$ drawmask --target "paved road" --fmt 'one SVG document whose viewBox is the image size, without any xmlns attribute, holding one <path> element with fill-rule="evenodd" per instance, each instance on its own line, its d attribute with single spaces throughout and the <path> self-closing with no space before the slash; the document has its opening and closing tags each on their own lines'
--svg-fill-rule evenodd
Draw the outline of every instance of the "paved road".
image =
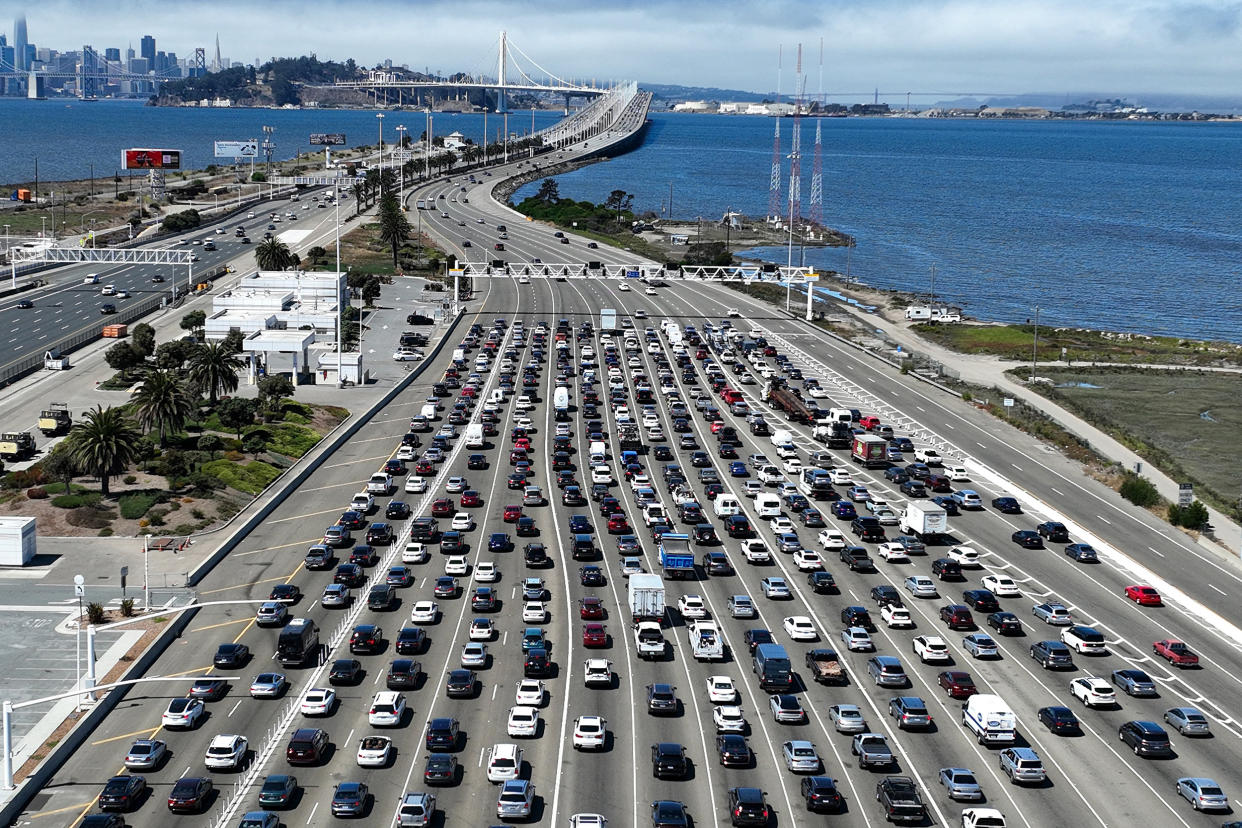
<svg viewBox="0 0 1242 828">
<path fill-rule="evenodd" d="M 889 371 L 730 291 L 714 286 L 660 286 L 653 297 L 600 282 L 482 280 L 466 322 L 519 315 L 529 326 L 566 317 L 575 326 L 609 306 L 700 325 L 739 307 L 738 326 L 758 325 L 807 374 L 825 383 L 836 373 L 920 422 L 921 430 L 983 461 L 971 486 L 987 499 L 1009 489 L 1031 494 L 1024 516 L 1001 516 L 991 509 L 951 519 L 954 536 L 984 552 L 984 567 L 963 584 L 941 583 L 942 599 L 908 599 L 916 629 L 876 631 L 878 652 L 901 657 L 914 684 L 905 692 L 926 699 L 938 724 L 929 732 L 898 732 L 884 712 L 892 692 L 873 687 L 865 677 L 866 654 L 845 655 L 851 685 L 837 689 L 812 685 L 798 694 L 809 716 L 803 725 L 776 724 L 747 668 L 743 632 L 752 626 L 770 629 L 800 667 L 803 649 L 780 630 L 784 615 L 808 614 L 826 645 L 836 641 L 841 607 L 871 602 L 870 587 L 929 571 L 929 559 L 880 565 L 873 576 L 845 572 L 829 557 L 841 594 L 813 595 L 784 554 L 769 567 L 748 566 L 728 543 L 737 574 L 669 584 L 670 600 L 697 592 L 721 624 L 733 658 L 722 664 L 700 664 L 686 653 L 683 619 L 673 611 L 666 632 L 673 656 L 660 663 L 637 662 L 624 615 L 624 586 L 614 545 L 595 506 L 569 510 L 554 497 L 548 506 L 531 508 L 555 564 L 541 573 L 550 591 L 550 619 L 544 624 L 556 666 L 541 713 L 544 728 L 537 739 L 509 740 L 502 728 L 521 669 L 517 641 L 524 624 L 513 588 L 528 572 L 517 553 L 489 553 L 481 542 L 493 531 L 513 531 L 499 519 L 507 502 L 507 434 L 493 441 L 487 471 L 467 471 L 463 448 L 440 465 L 435 496 L 448 476 L 465 475 L 484 495 L 469 536 L 471 563 L 492 560 L 501 568 L 502 609 L 492 615 L 499 633 L 475 699 L 450 701 L 441 690 L 444 670 L 455 666 L 471 614 L 467 598 L 445 599 L 421 661 L 426 681 L 407 696 L 414 713 L 392 734 L 399 752 L 391 768 L 362 771 L 352 759 L 359 737 L 372 731 L 366 712 L 393 652 L 360 656 L 366 671 L 360 686 L 339 688 L 341 704 L 320 722 L 293 716 L 291 724 L 326 728 L 336 750 L 321 766 L 294 770 L 306 792 L 283 824 L 324 825 L 333 785 L 344 780 L 366 781 L 374 797 L 370 821 L 388 823 L 404 790 L 422 790 L 423 731 L 430 717 L 455 716 L 466 733 L 461 784 L 439 790 L 438 824 L 472 826 L 494 822 L 495 791 L 482 774 L 488 745 L 520 740 L 537 793 L 538 824 L 561 825 L 575 811 L 600 811 L 619 825 L 645 824 L 647 803 L 661 797 L 683 799 L 699 825 L 725 823 L 725 791 L 749 783 L 765 789 L 779 825 L 812 824 L 799 798 L 798 778 L 783 769 L 778 746 L 788 738 L 812 740 L 849 802 L 840 824 L 879 825 L 883 820 L 872 798 L 877 774 L 858 769 L 826 716 L 831 703 L 857 703 L 897 750 L 899 771 L 920 781 L 936 824 L 956 824 L 959 810 L 935 784 L 936 769 L 953 764 L 975 769 L 991 803 L 1017 825 L 1218 824 L 1170 795 L 1176 776 L 1214 775 L 1230 793 L 1241 789 L 1236 699 L 1242 672 L 1236 637 L 1215 623 L 1211 609 L 1229 617 L 1239 585 L 1238 571 L 1190 547 L 1029 439 L 961 404 Z M 421 379 L 374 420 L 204 584 L 205 596 L 262 597 L 274 584 L 290 580 L 307 594 L 293 614 L 315 618 L 327 636 L 346 614 L 316 602 L 328 577 L 303 570 L 300 557 L 380 463 L 391 455 L 429 389 Z M 41 825 L 74 825 L 133 737 L 157 732 L 169 741 L 175 757 L 149 777 L 158 795 L 127 819 L 131 825 L 209 824 L 203 817 L 169 817 L 160 800 L 177 776 L 202 772 L 201 756 L 213 734 L 244 733 L 258 749 L 286 703 L 249 699 L 243 683 L 211 706 L 210 718 L 195 732 L 164 733 L 155 726 L 171 693 L 132 695 L 49 787 L 29 821 Z M 971 672 L 979 686 L 1004 696 L 1019 715 L 1022 740 L 1044 757 L 1051 782 L 1035 789 L 1011 786 L 997 771 L 996 751 L 981 748 L 959 727 L 957 707 L 933 683 L 942 666 L 922 665 L 910 653 L 916 634 L 938 634 L 948 642 L 957 667 Z M 1002 659 L 985 663 L 971 659 L 938 620 L 937 610 L 987 572 L 1007 573 L 1019 581 L 1024 596 L 1001 601 L 1024 620 L 1027 636 L 1001 638 Z M 207 609 L 155 669 L 164 674 L 208 669 L 207 655 L 222 641 L 243 640 L 257 655 L 243 676 L 270 668 L 276 631 L 254 627 L 247 609 Z M 1025 655 L 1031 642 L 1056 635 L 1029 616 L 1031 604 L 1058 597 L 1082 620 L 1099 626 L 1111 643 L 1106 657 L 1078 657 L 1073 671 L 1045 672 Z M 1158 719 L 1165 708 L 1192 702 L 1212 715 L 1215 739 L 1174 738 L 1177 759 L 1145 761 L 1119 750 L 1114 731 L 1127 719 Z M 756 763 L 748 769 L 721 769 L 712 755 L 714 732 L 703 684 L 712 673 L 730 675 L 740 686 Z M 1158 679 L 1160 699 L 1123 698 L 1119 710 L 1085 710 L 1069 699 L 1069 680 L 1137 664 Z M 584 688 L 576 601 L 588 593 L 605 600 L 617 683 L 609 690 Z M 1105 550 L 1101 566 L 1080 566 L 1055 550 L 1023 551 L 1010 542 L 1009 533 L 1052 516 L 1045 503 Z M 445 225 L 444 232 L 471 234 L 474 246 L 492 243 L 495 222 L 508 224 L 512 254 L 552 261 L 562 247 L 548 229 L 516 222 L 500 207 L 482 204 L 488 224 Z M 570 513 L 588 514 L 603 552 L 606 586 L 585 589 L 563 545 Z M 437 551 L 391 613 L 362 612 L 357 621 L 382 624 L 389 642 L 444 565 Z M 691 780 L 653 780 L 647 766 L 649 745 L 658 740 L 680 741 L 694 762 Z M 1203 670 L 1175 674 L 1149 657 L 1151 640 L 1185 636 L 1205 660 Z M 613 735 L 609 750 L 594 755 L 573 752 L 566 729 L 580 714 L 603 714 Z M 1119 596 L 1138 565 L 1169 585 L 1169 607 L 1142 610 Z M 1053 737 L 1034 721 L 1037 707 L 1070 704 L 1086 725 L 1082 737 Z M 645 713 L 643 687 L 656 679 L 676 683 L 685 710 L 671 719 Z M 534 480 L 553 494 L 545 447 L 555 426 L 545 401 L 536 412 Z M 770 602 L 759 595 L 761 577 L 784 575 L 795 588 L 792 602 Z M 728 618 L 724 602 L 736 592 L 753 595 L 762 615 L 755 621 Z M 903 500 L 879 475 L 855 471 L 855 479 L 894 504 Z M 323 677 L 314 671 L 290 669 L 291 698 Z M 282 753 L 287 730 L 270 736 L 277 751 L 262 772 L 289 772 Z M 773 449 L 726 414 L 745 439 L 739 456 Z M 716 445 L 703 420 L 695 416 L 692 433 L 705 449 Z M 551 398 L 552 366 L 543 363 L 540 400 Z M 646 569 L 656 569 L 655 548 L 641 532 Z M 854 403 L 851 387 L 843 384 L 830 403 Z M 620 454 L 611 417 L 604 417 L 613 457 Z M 654 376 L 654 355 L 642 351 L 639 366 Z M 471 195 L 470 204 L 448 209 L 468 216 L 482 198 Z M 601 249 L 600 260 L 623 261 L 624 253 Z M 491 371 L 483 376 L 483 397 L 498 379 Z M 582 448 L 583 423 L 573 423 L 574 444 Z M 661 405 L 658 417 L 670 437 L 673 427 Z M 816 531 L 798 527 L 803 541 L 812 545 Z M 634 520 L 629 492 L 617 495 Z M 511 403 L 502 408 L 502 426 L 511 421 Z M 678 451 L 676 461 L 689 468 L 688 451 Z M 239 775 L 216 773 L 218 786 Z M 728 491 L 741 482 L 721 474 Z M 744 387 L 753 407 L 756 386 Z M 661 464 L 647 457 L 653 477 Z"/>
</svg>

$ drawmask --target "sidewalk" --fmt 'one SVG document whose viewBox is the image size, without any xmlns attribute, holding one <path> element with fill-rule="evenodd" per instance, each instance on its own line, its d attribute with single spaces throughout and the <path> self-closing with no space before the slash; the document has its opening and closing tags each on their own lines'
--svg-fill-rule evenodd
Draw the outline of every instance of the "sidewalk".
<svg viewBox="0 0 1242 828">
<path fill-rule="evenodd" d="M 1172 502 L 1178 499 L 1178 483 L 1133 451 L 1112 437 L 1051 400 L 1031 391 L 1028 387 L 1006 375 L 1006 371 L 1026 364 L 987 355 L 962 354 L 920 337 L 903 324 L 891 321 L 878 314 L 865 313 L 839 300 L 834 299 L 829 303 L 837 314 L 847 315 L 899 344 L 905 350 L 922 353 L 958 372 L 961 380 L 974 384 L 998 388 L 1011 396 L 1020 397 L 1027 404 L 1042 411 L 1065 430 L 1086 441 L 1095 451 L 1131 470 L 1141 463 L 1144 477 L 1152 482 L 1163 497 Z M 1200 545 L 1235 558 L 1242 554 L 1242 526 L 1216 509 L 1209 508 L 1210 522 L 1215 529 L 1215 539 L 1200 535 Z M 1047 365 L 1058 365 L 1063 367 L 1063 363 L 1041 363 Z M 1154 365 L 1149 367 L 1179 367 Z"/>
</svg>

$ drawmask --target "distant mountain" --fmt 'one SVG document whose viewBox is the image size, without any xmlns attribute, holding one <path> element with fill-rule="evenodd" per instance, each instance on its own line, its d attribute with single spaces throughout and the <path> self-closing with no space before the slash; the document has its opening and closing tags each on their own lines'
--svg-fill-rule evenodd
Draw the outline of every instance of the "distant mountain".
<svg viewBox="0 0 1242 828">
<path fill-rule="evenodd" d="M 666 84 L 652 84 L 639 82 L 640 88 L 653 92 L 653 97 L 674 102 L 682 102 L 692 100 L 708 100 L 734 102 L 758 102 L 775 99 L 775 93 L 758 93 L 739 90 Z"/>
</svg>

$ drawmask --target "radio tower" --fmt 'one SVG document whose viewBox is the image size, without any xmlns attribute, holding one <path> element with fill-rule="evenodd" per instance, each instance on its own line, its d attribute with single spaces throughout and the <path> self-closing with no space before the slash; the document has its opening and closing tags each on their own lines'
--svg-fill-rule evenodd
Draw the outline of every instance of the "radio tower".
<svg viewBox="0 0 1242 828">
<path fill-rule="evenodd" d="M 823 222 L 822 187 L 822 142 L 821 137 L 823 117 L 822 65 L 823 45 L 822 37 L 820 41 L 819 66 L 819 76 L 817 98 L 820 110 L 816 122 L 816 127 L 813 158 L 813 169 L 809 202 L 809 218 L 812 223 L 822 226 Z"/>
<path fill-rule="evenodd" d="M 781 209 L 781 198 L 780 194 L 781 184 L 780 125 L 779 114 L 774 119 L 775 129 L 770 176 L 770 185 L 768 213 L 769 221 L 775 223 L 779 222 Z M 778 48 L 778 81 L 776 93 L 776 102 L 779 103 L 781 75 L 781 62 L 783 47 Z"/>
<path fill-rule="evenodd" d="M 788 195 L 790 231 L 791 237 L 800 217 L 801 204 L 800 199 L 800 112 L 803 104 L 801 62 L 801 43 L 798 47 L 795 76 L 796 92 L 794 100 L 794 119 L 790 158 L 790 179 Z"/>
</svg>

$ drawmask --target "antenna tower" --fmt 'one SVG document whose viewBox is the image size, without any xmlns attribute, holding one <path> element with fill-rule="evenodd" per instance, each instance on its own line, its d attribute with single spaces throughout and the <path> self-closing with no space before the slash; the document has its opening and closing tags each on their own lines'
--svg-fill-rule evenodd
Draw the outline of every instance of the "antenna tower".
<svg viewBox="0 0 1242 828">
<path fill-rule="evenodd" d="M 813 169 L 809 202 L 809 220 L 817 225 L 823 225 L 822 162 L 822 149 L 823 95 L 822 74 L 823 38 L 820 42 L 819 65 L 819 79 L 817 95 L 820 110 L 816 122 L 816 126 L 813 159 Z"/>
<path fill-rule="evenodd" d="M 800 218 L 801 203 L 800 198 L 800 113 L 803 102 L 803 92 L 802 88 L 804 80 L 801 68 L 801 43 L 798 47 L 795 77 L 795 82 L 797 90 L 794 101 L 794 119 L 790 158 L 789 209 L 789 219 L 791 233 Z"/>
<path fill-rule="evenodd" d="M 775 128 L 771 166 L 768 214 L 769 219 L 775 221 L 779 220 L 781 209 L 781 166 L 780 143 L 780 119 L 777 115 L 774 119 Z M 783 46 L 778 51 L 778 81 L 776 93 L 776 102 L 779 103 L 781 75 L 781 60 L 783 52 Z"/>
</svg>

